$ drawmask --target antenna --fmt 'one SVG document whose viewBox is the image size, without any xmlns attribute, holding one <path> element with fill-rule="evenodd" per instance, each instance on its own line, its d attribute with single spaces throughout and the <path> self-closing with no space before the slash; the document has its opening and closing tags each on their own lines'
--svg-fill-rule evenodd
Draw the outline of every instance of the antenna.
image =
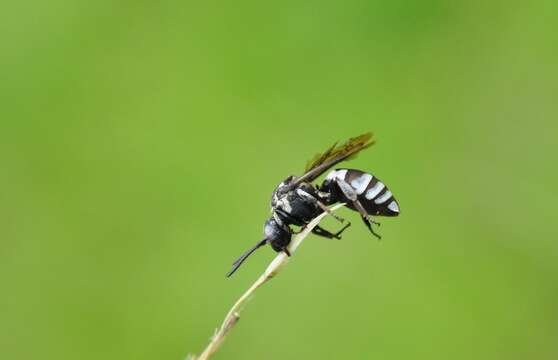
<svg viewBox="0 0 558 360">
<path fill-rule="evenodd" d="M 266 238 L 257 243 L 257 244 L 242 255 L 234 262 L 232 268 L 226 276 L 229 277 L 234 274 L 244 261 L 254 252 L 259 248 L 267 243 L 267 238 Z"/>
</svg>

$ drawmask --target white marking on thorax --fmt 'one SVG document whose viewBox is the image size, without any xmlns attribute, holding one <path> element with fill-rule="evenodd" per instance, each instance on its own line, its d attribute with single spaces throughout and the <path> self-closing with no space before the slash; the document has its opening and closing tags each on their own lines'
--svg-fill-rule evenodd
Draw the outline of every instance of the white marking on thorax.
<svg viewBox="0 0 558 360">
<path fill-rule="evenodd" d="M 279 208 L 280 207 L 288 213 L 290 213 L 292 210 L 291 204 L 290 203 L 286 197 L 278 201 Z"/>
<path fill-rule="evenodd" d="M 399 213 L 399 208 L 397 202 L 394 200 L 390 202 L 388 206 L 388 210 L 389 208 L 391 211 Z"/>
<path fill-rule="evenodd" d="M 385 186 L 382 182 L 378 181 L 374 186 L 369 189 L 368 190 L 365 195 L 366 199 L 370 200 L 377 196 L 384 188 Z"/>
<path fill-rule="evenodd" d="M 330 197 L 331 199 L 331 194 L 327 192 L 318 191 L 318 196 L 322 201 L 324 200 L 329 201 Z"/>
<path fill-rule="evenodd" d="M 377 204 L 381 204 L 388 200 L 388 199 L 392 197 L 392 193 L 388 190 L 382 195 L 373 201 Z"/>
<path fill-rule="evenodd" d="M 373 176 L 369 174 L 365 173 L 358 177 L 358 178 L 351 181 L 351 186 L 355 189 L 357 194 L 362 194 L 366 189 L 368 185 L 373 178 Z"/>
<path fill-rule="evenodd" d="M 302 197 L 311 197 L 311 195 L 307 192 L 302 189 L 298 188 L 297 187 L 296 192 L 297 194 Z"/>
</svg>

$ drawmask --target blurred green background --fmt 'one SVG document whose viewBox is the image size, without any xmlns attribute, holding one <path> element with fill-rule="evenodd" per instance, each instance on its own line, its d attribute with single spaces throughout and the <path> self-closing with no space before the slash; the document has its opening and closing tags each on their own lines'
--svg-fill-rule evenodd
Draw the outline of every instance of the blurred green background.
<svg viewBox="0 0 558 360">
<path fill-rule="evenodd" d="M 272 189 L 289 174 L 301 174 L 307 159 L 336 141 L 373 130 L 379 143 L 346 165 L 371 171 L 387 183 L 400 201 L 402 216 L 381 220 L 383 241 L 375 241 L 353 212 L 343 208 L 339 213 L 354 224 L 340 242 L 309 237 L 286 270 L 251 299 L 241 321 L 214 359 L 556 359 L 558 355 L 558 248 L 555 221 L 558 176 L 556 153 L 558 69 L 558 10 L 555 1 L 281 1 L 132 2 L 53 0 L 3 3 L 0 18 L 0 285 L 0 355 L 1 359 L 182 359 L 190 352 L 199 354 L 231 305 L 275 256 L 269 247 L 259 250 L 231 280 L 224 277 L 234 259 L 261 238 Z"/>
</svg>

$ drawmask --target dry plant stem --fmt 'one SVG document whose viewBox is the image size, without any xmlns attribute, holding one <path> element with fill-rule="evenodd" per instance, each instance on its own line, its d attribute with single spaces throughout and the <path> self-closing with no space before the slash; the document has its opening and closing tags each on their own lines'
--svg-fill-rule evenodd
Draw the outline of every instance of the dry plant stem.
<svg viewBox="0 0 558 360">
<path fill-rule="evenodd" d="M 260 277 L 256 281 L 236 302 L 232 307 L 226 316 L 224 321 L 220 328 L 218 329 L 208 345 L 201 355 L 188 357 L 191 360 L 206 360 L 217 351 L 228 334 L 238 321 L 240 317 L 239 313 L 242 306 L 250 296 L 254 293 L 256 289 L 275 276 L 290 259 L 284 252 L 280 252 L 274 259 Z M 299 233 L 294 237 L 288 247 L 289 253 L 293 254 L 305 238 L 320 221 L 329 214 L 325 212 L 314 219 Z M 338 204 L 329 209 L 333 212 L 345 204 Z"/>
</svg>

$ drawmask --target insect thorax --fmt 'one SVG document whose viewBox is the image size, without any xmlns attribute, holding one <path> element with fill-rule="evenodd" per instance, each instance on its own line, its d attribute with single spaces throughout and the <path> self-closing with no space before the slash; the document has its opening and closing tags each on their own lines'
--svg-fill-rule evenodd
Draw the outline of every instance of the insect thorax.
<svg viewBox="0 0 558 360">
<path fill-rule="evenodd" d="M 273 209 L 277 207 L 281 202 L 283 202 L 287 195 L 289 191 L 289 185 L 293 180 L 295 177 L 291 175 L 281 182 L 275 189 L 272 194 L 271 203 L 271 208 Z"/>
<path fill-rule="evenodd" d="M 289 177 L 278 185 L 273 194 L 271 204 L 271 208 L 275 218 L 286 225 L 303 225 L 322 212 L 316 205 L 303 196 L 301 196 L 301 191 L 305 194 L 309 195 L 314 198 L 318 196 L 317 191 L 312 185 L 305 183 L 300 184 L 295 187 L 289 187 L 295 177 Z"/>
</svg>

